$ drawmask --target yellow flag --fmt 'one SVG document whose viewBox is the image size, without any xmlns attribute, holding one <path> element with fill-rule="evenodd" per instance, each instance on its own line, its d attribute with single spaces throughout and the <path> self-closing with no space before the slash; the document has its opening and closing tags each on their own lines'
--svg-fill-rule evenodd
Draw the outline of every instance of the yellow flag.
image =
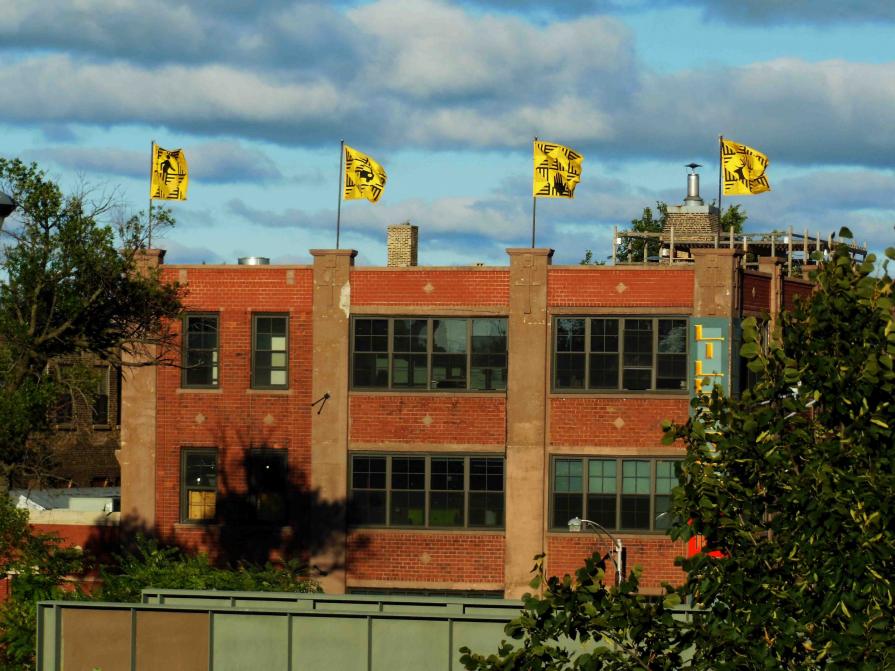
<svg viewBox="0 0 895 671">
<path fill-rule="evenodd" d="M 534 172 L 533 181 L 533 197 L 560 197 L 573 198 L 574 190 L 580 179 L 583 156 L 570 148 L 558 144 L 540 141 L 535 141 L 533 153 Z"/>
<path fill-rule="evenodd" d="M 771 190 L 766 174 L 766 170 L 769 162 L 767 156 L 751 147 L 722 138 L 721 145 L 721 157 L 723 177 L 723 195 L 753 195 Z"/>
<path fill-rule="evenodd" d="M 365 154 L 345 145 L 344 200 L 365 198 L 374 203 L 379 200 L 384 190 L 387 179 L 386 171 L 380 164 Z"/>
<path fill-rule="evenodd" d="M 163 149 L 157 145 L 152 144 L 152 164 L 150 194 L 150 199 L 177 200 L 187 200 L 188 166 L 183 149 L 169 150 Z"/>
</svg>

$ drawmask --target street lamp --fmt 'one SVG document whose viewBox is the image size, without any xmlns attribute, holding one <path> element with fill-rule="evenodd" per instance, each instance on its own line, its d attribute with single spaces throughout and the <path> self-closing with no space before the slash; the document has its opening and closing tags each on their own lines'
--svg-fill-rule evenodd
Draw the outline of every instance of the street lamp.
<svg viewBox="0 0 895 671">
<path fill-rule="evenodd" d="M 610 554 L 615 568 L 616 576 L 616 584 L 620 585 L 624 576 L 624 548 L 621 540 L 615 537 L 599 523 L 590 520 L 574 517 L 568 521 L 568 527 L 570 532 L 580 533 L 582 531 L 589 528 L 604 534 L 613 542 L 613 550 Z"/>
<path fill-rule="evenodd" d="M 17 205 L 15 200 L 4 192 L 0 191 L 0 228 L 6 218 L 16 209 Z"/>
</svg>

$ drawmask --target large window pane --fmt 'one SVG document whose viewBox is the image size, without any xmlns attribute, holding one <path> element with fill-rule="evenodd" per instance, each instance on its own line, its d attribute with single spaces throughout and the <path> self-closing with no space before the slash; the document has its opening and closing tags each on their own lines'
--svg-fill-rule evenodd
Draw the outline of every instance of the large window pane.
<svg viewBox="0 0 895 671">
<path fill-rule="evenodd" d="M 588 463 L 588 503 L 587 518 L 609 529 L 616 528 L 616 493 L 617 489 L 616 480 L 616 460 L 590 459 Z"/>
<path fill-rule="evenodd" d="M 650 529 L 650 462 L 646 460 L 623 460 L 622 467 L 621 526 L 624 529 Z"/>
<path fill-rule="evenodd" d="M 218 329 L 219 323 L 217 315 L 187 315 L 185 319 L 184 375 L 183 380 L 184 386 L 218 386 Z"/>
<path fill-rule="evenodd" d="M 658 324 L 658 346 L 656 380 L 656 389 L 685 389 L 687 373 L 687 348 L 686 344 L 687 334 L 687 320 L 659 319 Z"/>
<path fill-rule="evenodd" d="M 272 315 L 268 316 L 256 316 L 254 320 L 253 375 L 252 387 L 261 388 L 288 388 L 287 371 L 288 348 L 287 344 L 288 334 L 288 317 L 284 315 Z"/>
<path fill-rule="evenodd" d="M 425 522 L 425 459 L 414 457 L 392 457 L 392 464 L 390 521 L 392 525 L 405 526 L 423 526 Z"/>
<path fill-rule="evenodd" d="M 554 469 L 554 495 L 553 499 L 554 517 L 554 526 L 565 527 L 570 518 L 583 516 L 583 467 L 580 459 L 556 459 Z"/>
<path fill-rule="evenodd" d="M 181 519 L 185 522 L 208 522 L 214 520 L 216 513 L 217 463 L 217 454 L 215 449 L 184 449 L 181 454 L 182 459 L 181 468 Z"/>
<path fill-rule="evenodd" d="M 472 320 L 470 388 L 480 390 L 506 390 L 507 368 L 507 319 L 495 318 L 493 319 L 476 319 Z"/>
<path fill-rule="evenodd" d="M 386 457 L 356 456 L 352 458 L 352 487 L 350 511 L 350 518 L 353 524 L 386 524 Z"/>
<path fill-rule="evenodd" d="M 463 389 L 467 387 L 466 371 L 467 357 L 467 320 L 455 319 L 437 320 L 432 320 L 433 339 L 432 356 L 432 382 L 433 388 L 442 389 L 450 389 L 454 388 Z"/>
<path fill-rule="evenodd" d="M 429 526 L 464 526 L 464 506 L 465 458 L 438 458 L 432 457 L 430 463 L 430 493 Z"/>
<path fill-rule="evenodd" d="M 652 384 L 653 344 L 653 321 L 649 319 L 624 319 L 624 355 L 623 388 L 630 390 L 643 390 L 650 389 Z"/>
<path fill-rule="evenodd" d="M 671 500 L 671 494 L 678 481 L 676 474 L 676 461 L 658 460 L 656 464 L 655 507 L 655 529 L 668 529 L 672 522 L 670 514 Z"/>
<path fill-rule="evenodd" d="M 469 525 L 477 527 L 498 527 L 503 525 L 504 513 L 504 466 L 502 458 L 470 458 L 469 505 Z"/>
</svg>

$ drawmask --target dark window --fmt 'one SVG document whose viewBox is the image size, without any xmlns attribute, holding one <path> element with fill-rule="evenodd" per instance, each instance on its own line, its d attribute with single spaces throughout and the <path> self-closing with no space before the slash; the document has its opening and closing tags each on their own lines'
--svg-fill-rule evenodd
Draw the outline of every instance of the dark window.
<svg viewBox="0 0 895 671">
<path fill-rule="evenodd" d="M 288 389 L 288 317 L 284 315 L 255 315 L 253 319 L 252 380 L 252 387 L 263 389 Z"/>
<path fill-rule="evenodd" d="M 562 317 L 555 320 L 554 363 L 554 389 L 576 389 L 602 391 L 638 391 L 663 390 L 686 391 L 687 371 L 687 320 L 667 318 L 605 318 Z"/>
<path fill-rule="evenodd" d="M 219 315 L 188 315 L 184 317 L 183 376 L 183 387 L 216 387 L 219 383 Z"/>
<path fill-rule="evenodd" d="M 662 459 L 555 457 L 553 461 L 552 486 L 552 528 L 566 530 L 568 520 L 574 517 L 581 517 L 595 522 L 610 530 L 633 531 L 654 531 L 666 529 L 672 524 L 669 516 L 672 489 L 677 485 L 676 460 Z"/>
<path fill-rule="evenodd" d="M 217 497 L 217 450 L 213 448 L 184 448 L 181 452 L 181 520 L 185 522 L 209 522 L 215 520 Z"/>
<path fill-rule="evenodd" d="M 505 390 L 507 373 L 507 320 L 503 318 L 376 318 L 359 317 L 353 319 L 352 366 L 352 384 L 354 388 L 434 390 Z"/>
<path fill-rule="evenodd" d="M 353 455 L 351 461 L 351 479 L 350 512 L 352 525 L 452 528 L 502 528 L 504 523 L 504 461 L 502 457 L 390 455 Z"/>
<path fill-rule="evenodd" d="M 285 521 L 287 514 L 286 500 L 287 494 L 287 455 L 284 449 L 253 449 L 248 452 L 247 466 L 249 497 L 253 507 L 255 519 L 260 522 L 277 523 Z"/>
<path fill-rule="evenodd" d="M 59 424 L 79 424 L 108 425 L 110 421 L 110 368 L 106 366 L 87 366 L 71 364 L 60 364 L 58 370 L 60 392 L 52 411 L 52 422 Z"/>
</svg>

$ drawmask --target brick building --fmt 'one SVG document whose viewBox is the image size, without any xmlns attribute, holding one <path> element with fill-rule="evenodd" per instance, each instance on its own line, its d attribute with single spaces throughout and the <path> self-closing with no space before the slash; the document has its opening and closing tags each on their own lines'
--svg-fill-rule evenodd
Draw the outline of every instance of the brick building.
<svg viewBox="0 0 895 671">
<path fill-rule="evenodd" d="M 302 556 L 323 571 L 326 591 L 413 590 L 487 592 L 515 597 L 526 591 L 534 556 L 545 551 L 550 572 L 572 572 L 596 546 L 610 548 L 604 536 L 569 532 L 566 522 L 575 515 L 597 521 L 625 542 L 628 565 L 643 564 L 645 592 L 681 577 L 673 559 L 687 550 L 663 534 L 680 445 L 662 446 L 661 421 L 686 419 L 694 389 L 707 378 L 735 391 L 738 385 L 737 332 L 742 316 L 772 314 L 811 289 L 807 282 L 784 277 L 779 260 L 762 260 L 759 271 L 744 269 L 742 251 L 710 243 L 691 245 L 681 262 L 607 266 L 554 266 L 550 249 L 507 249 L 508 265 L 497 267 L 420 267 L 415 265 L 417 234 L 407 226 L 390 227 L 389 267 L 357 267 L 352 250 L 312 250 L 313 265 L 163 265 L 163 252 L 150 251 L 150 261 L 162 264 L 163 277 L 187 285 L 186 312 L 181 322 L 182 352 L 176 366 L 131 370 L 122 388 L 122 514 L 182 543 L 228 557 Z M 717 209 L 696 207 L 717 228 Z"/>
</svg>

